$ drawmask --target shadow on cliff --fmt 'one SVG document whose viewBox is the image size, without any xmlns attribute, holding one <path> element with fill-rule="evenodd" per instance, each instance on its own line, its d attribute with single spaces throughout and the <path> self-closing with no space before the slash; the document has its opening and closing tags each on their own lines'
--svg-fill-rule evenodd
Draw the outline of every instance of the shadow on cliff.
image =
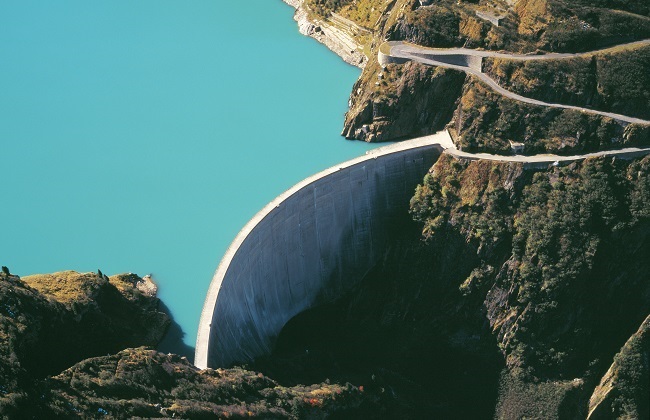
<svg viewBox="0 0 650 420">
<path fill-rule="evenodd" d="M 159 305 L 159 310 L 169 316 L 171 323 L 167 332 L 160 343 L 158 345 L 156 349 L 161 352 L 166 353 L 171 353 L 186 357 L 192 364 L 194 360 L 195 347 L 188 345 L 184 342 L 185 333 L 180 326 L 174 319 L 170 309 L 161 301 Z"/>
<path fill-rule="evenodd" d="M 493 418 L 496 404 L 499 375 L 504 366 L 495 338 L 491 335 L 482 310 L 471 305 L 464 305 L 458 295 L 459 279 L 466 277 L 476 261 L 476 250 L 467 246 L 464 237 L 450 235 L 442 248 L 424 244 L 419 239 L 419 226 L 410 221 L 396 219 L 388 229 L 392 241 L 383 257 L 355 288 L 338 299 L 301 313 L 289 321 L 281 332 L 272 355 L 258 359 L 252 366 L 283 384 L 316 383 L 329 380 L 339 383 L 350 382 L 376 395 L 385 411 L 378 417 L 397 418 L 423 418 L 433 414 L 442 418 Z"/>
</svg>

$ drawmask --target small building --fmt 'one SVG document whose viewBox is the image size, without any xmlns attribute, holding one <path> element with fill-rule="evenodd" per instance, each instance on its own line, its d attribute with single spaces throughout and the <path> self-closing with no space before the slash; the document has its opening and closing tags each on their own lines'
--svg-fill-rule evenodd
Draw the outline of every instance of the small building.
<svg viewBox="0 0 650 420">
<path fill-rule="evenodd" d="M 431 4 L 432 2 L 432 0 L 419 0 L 420 6 L 427 6 Z"/>
<path fill-rule="evenodd" d="M 525 144 L 520 142 L 516 142 L 510 141 L 509 142 L 511 149 L 511 151 L 515 154 L 519 154 L 523 153 L 525 148 Z"/>
</svg>

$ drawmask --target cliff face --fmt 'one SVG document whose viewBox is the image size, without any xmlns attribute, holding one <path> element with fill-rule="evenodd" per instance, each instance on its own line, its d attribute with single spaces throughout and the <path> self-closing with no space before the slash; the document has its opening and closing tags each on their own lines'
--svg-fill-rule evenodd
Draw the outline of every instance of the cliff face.
<svg viewBox="0 0 650 420">
<path fill-rule="evenodd" d="M 648 316 L 637 331 L 625 344 L 621 350 L 615 357 L 613 363 L 594 391 L 589 401 L 589 410 L 588 419 L 605 419 L 613 417 L 620 418 L 636 418 L 640 419 L 650 417 L 650 362 L 650 316 Z"/>
<path fill-rule="evenodd" d="M 374 62 L 367 66 L 362 76 L 354 86 L 350 99 L 350 109 L 346 115 L 342 135 L 349 139 L 358 139 L 370 142 L 385 141 L 431 134 L 441 130 L 451 118 L 456 101 L 459 96 L 466 77 L 462 72 L 427 66 L 412 62 L 402 65 L 390 64 L 384 67 Z"/>
</svg>

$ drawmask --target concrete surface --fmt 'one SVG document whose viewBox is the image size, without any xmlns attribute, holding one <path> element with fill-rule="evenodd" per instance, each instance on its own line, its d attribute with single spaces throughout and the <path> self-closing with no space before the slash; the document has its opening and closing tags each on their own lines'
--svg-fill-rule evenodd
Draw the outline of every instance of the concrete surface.
<svg viewBox="0 0 650 420">
<path fill-rule="evenodd" d="M 562 165 L 589 157 L 606 156 L 628 159 L 650 154 L 650 148 L 629 148 L 572 156 L 543 155 L 525 156 L 508 156 L 469 153 L 456 150 L 448 131 L 438 133 L 376 149 L 363 156 L 328 169 L 302 181 L 275 199 L 250 220 L 233 241 L 220 263 L 209 288 L 201 316 L 196 345 L 195 363 L 198 368 L 229 366 L 235 362 L 246 362 L 272 351 L 275 340 L 286 322 L 302 311 L 337 298 L 356 284 L 380 258 L 388 241 L 391 220 L 406 213 L 415 188 L 442 152 L 447 153 L 457 158 L 474 160 L 483 159 L 505 162 L 521 162 L 528 168 L 544 168 L 550 165 Z"/>
<path fill-rule="evenodd" d="M 213 278 L 203 307 L 196 344 L 195 365 L 200 368 L 229 366 L 235 362 L 245 362 L 271 351 L 275 340 L 286 322 L 299 313 L 316 305 L 335 299 L 355 285 L 380 258 L 385 249 L 392 219 L 406 215 L 415 188 L 444 149 L 441 144 L 450 145 L 449 134 L 442 133 L 376 149 L 359 158 L 343 163 L 304 180 L 271 202 L 242 229 L 225 254 Z"/>
</svg>

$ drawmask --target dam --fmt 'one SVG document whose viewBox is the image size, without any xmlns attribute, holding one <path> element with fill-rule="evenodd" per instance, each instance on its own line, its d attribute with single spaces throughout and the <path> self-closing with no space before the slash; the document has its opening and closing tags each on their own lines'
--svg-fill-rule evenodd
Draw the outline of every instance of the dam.
<svg viewBox="0 0 650 420">
<path fill-rule="evenodd" d="M 306 310 L 335 299 L 355 286 L 384 254 L 394 220 L 405 217 L 415 188 L 445 148 L 443 144 L 449 140 L 447 132 L 377 148 L 363 156 L 335 166 L 302 181 L 275 199 L 250 220 L 237 236 L 224 255 L 210 284 L 201 316 L 196 344 L 195 365 L 200 368 L 226 367 L 238 362 L 246 362 L 270 353 L 281 330 L 292 317 Z"/>
</svg>

